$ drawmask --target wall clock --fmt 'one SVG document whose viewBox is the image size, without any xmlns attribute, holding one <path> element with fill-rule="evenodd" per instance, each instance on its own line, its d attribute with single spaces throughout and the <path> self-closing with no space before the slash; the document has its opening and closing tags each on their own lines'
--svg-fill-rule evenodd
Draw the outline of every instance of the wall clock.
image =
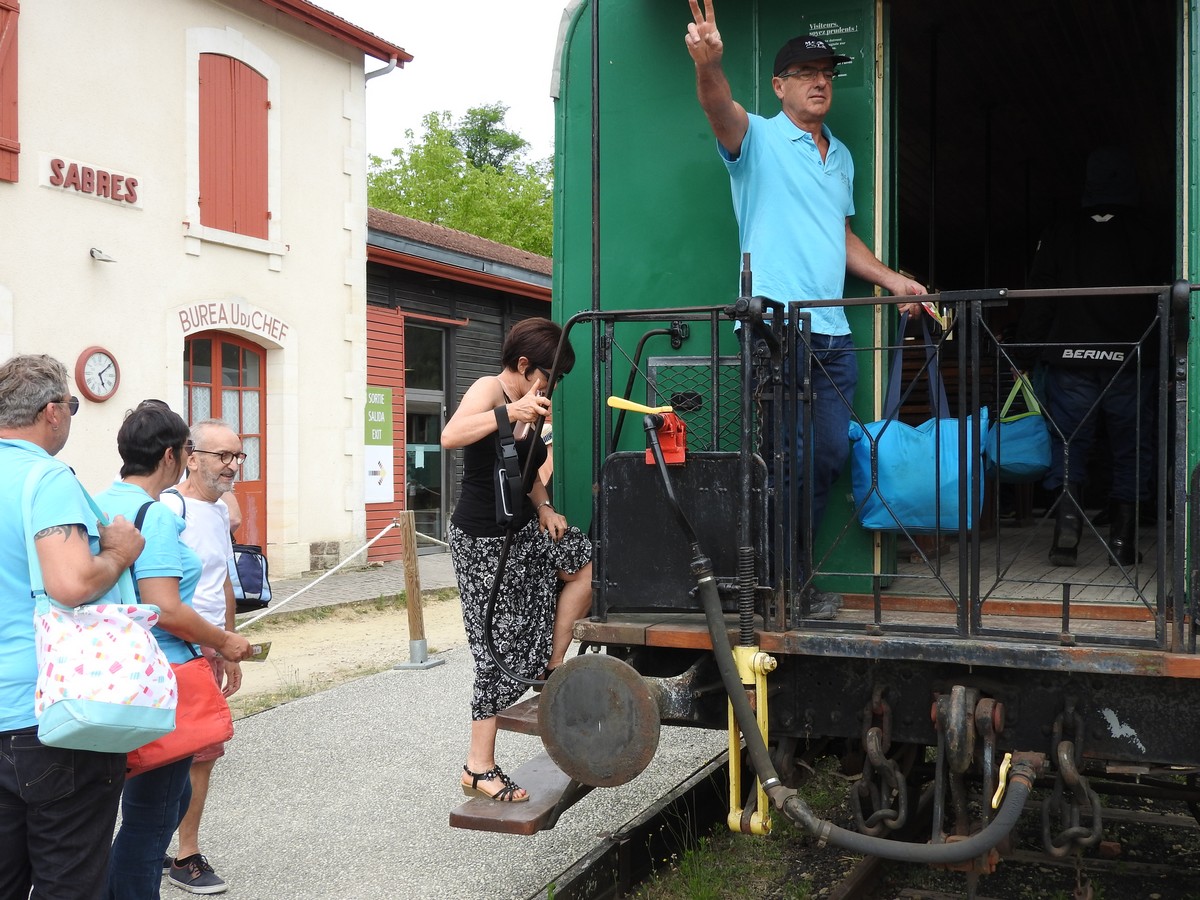
<svg viewBox="0 0 1200 900">
<path fill-rule="evenodd" d="M 75 371 L 75 379 L 80 392 L 91 401 L 102 402 L 111 398 L 117 391 L 120 381 L 120 370 L 114 355 L 110 351 L 98 346 L 92 346 L 82 352 L 77 361 Z"/>
</svg>

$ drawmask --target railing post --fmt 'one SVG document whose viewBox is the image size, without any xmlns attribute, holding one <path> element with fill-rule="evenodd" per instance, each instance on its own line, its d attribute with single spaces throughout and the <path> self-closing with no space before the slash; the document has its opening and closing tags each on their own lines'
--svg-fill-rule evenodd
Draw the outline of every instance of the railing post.
<svg viewBox="0 0 1200 900">
<path fill-rule="evenodd" d="M 425 669 L 444 663 L 442 658 L 429 659 L 425 635 L 417 547 L 417 536 L 414 511 L 408 510 L 402 513 L 399 519 L 401 525 L 407 614 L 409 630 L 409 661 L 396 664 L 393 669 Z"/>
</svg>

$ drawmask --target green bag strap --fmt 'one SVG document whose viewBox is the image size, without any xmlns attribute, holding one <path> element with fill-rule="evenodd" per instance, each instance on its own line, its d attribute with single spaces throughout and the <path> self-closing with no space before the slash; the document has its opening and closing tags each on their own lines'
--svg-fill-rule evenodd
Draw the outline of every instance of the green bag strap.
<svg viewBox="0 0 1200 900">
<path fill-rule="evenodd" d="M 1003 419 L 1008 415 L 1010 408 L 1019 393 L 1023 395 L 1027 408 L 1027 414 L 1033 414 L 1040 415 L 1042 411 L 1035 394 L 1027 373 L 1019 373 L 1009 394 L 1001 409 L 999 418 Z"/>
<path fill-rule="evenodd" d="M 24 483 L 22 498 L 22 509 L 28 566 L 31 588 L 31 596 L 36 600 L 43 598 L 50 599 L 45 591 L 41 567 L 34 542 L 32 523 L 32 495 L 40 478 L 58 465 L 66 468 L 65 464 L 49 459 L 37 461 L 31 468 Z M 137 601 L 129 569 L 127 567 L 116 581 L 122 603 L 134 605 Z M 101 525 L 108 525 L 109 521 L 107 517 L 84 487 L 76 481 Z"/>
</svg>

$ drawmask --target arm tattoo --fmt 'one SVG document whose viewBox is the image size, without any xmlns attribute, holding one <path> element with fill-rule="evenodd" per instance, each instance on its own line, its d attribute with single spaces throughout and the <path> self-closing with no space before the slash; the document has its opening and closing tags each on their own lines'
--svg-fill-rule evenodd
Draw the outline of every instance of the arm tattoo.
<svg viewBox="0 0 1200 900">
<path fill-rule="evenodd" d="M 35 541 L 48 537 L 54 534 L 61 534 L 65 543 L 69 540 L 73 532 L 77 531 L 84 540 L 87 540 L 87 532 L 84 526 L 77 524 L 51 526 L 38 532 L 34 536 Z"/>
</svg>

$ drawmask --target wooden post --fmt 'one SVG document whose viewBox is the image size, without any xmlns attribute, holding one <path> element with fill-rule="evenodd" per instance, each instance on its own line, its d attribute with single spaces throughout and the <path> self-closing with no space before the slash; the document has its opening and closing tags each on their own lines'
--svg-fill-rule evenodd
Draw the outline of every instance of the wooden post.
<svg viewBox="0 0 1200 900">
<path fill-rule="evenodd" d="M 417 536 L 414 511 L 408 510 L 403 512 L 400 519 L 403 553 L 407 613 L 410 639 L 410 662 L 397 664 L 395 668 L 399 669 L 412 668 L 426 668 L 442 663 L 441 659 L 429 660 L 425 635 L 420 583 L 419 562 L 417 547 Z"/>
<path fill-rule="evenodd" d="M 410 640 L 425 640 L 417 545 L 417 534 L 415 524 L 415 512 L 411 510 L 403 511 L 402 528 L 403 558 Z"/>
</svg>

